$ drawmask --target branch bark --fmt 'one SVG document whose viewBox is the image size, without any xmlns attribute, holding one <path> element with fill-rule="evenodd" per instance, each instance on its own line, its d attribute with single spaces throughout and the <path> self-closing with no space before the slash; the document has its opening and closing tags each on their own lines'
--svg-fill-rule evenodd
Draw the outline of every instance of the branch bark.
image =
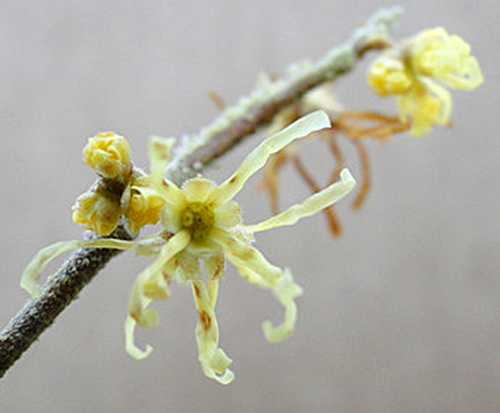
<svg viewBox="0 0 500 413">
<path fill-rule="evenodd" d="M 260 127 L 270 122 L 284 108 L 298 99 L 306 92 L 351 70 L 359 59 L 369 50 L 385 48 L 386 40 L 394 22 L 402 12 L 398 7 L 379 11 L 361 28 L 355 31 L 347 43 L 328 52 L 322 59 L 315 63 L 307 61 L 290 67 L 284 78 L 275 82 L 268 80 L 247 97 L 241 99 L 238 104 L 225 110 L 209 127 L 203 129 L 196 135 L 183 137 L 181 144 L 167 170 L 167 177 L 179 184 L 199 172 L 213 161 L 224 154 L 246 137 L 252 134 Z M 81 249 L 72 254 L 56 273 L 46 284 L 40 296 L 27 302 L 0 334 L 0 379 L 7 371 L 48 327 L 53 323 L 58 315 L 72 302 L 76 299 L 82 290 L 112 258 L 118 255 L 121 251 L 105 249 Z M 119 225 L 110 237 L 127 240 L 133 238 L 123 226 Z"/>
</svg>

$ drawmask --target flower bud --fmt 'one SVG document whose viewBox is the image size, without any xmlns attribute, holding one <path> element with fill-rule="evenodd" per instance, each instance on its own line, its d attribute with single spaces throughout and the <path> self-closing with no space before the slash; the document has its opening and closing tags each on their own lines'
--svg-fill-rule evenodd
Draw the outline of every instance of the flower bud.
<svg viewBox="0 0 500 413">
<path fill-rule="evenodd" d="M 121 136 L 117 135 L 113 132 L 105 132 L 97 134 L 95 137 L 89 139 L 87 144 L 83 151 L 83 158 L 97 173 L 103 177 L 112 179 L 116 178 L 130 170 L 130 147 L 127 141 Z"/>
</svg>

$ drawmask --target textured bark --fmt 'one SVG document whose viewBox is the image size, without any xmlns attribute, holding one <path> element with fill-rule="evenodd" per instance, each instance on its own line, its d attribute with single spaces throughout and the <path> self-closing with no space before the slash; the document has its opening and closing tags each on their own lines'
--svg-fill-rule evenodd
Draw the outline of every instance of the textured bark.
<svg viewBox="0 0 500 413">
<path fill-rule="evenodd" d="M 0 377 L 3 377 L 5 373 L 42 333 L 46 329 L 53 323 L 56 318 L 71 302 L 77 298 L 79 293 L 106 264 L 112 258 L 123 251 L 107 249 L 79 249 L 72 254 L 61 267 L 55 275 L 50 278 L 39 297 L 30 300 L 24 306 L 8 324 L 0 335 Z M 130 235 L 120 224 L 110 237 L 127 240 L 131 239 Z"/>
</svg>

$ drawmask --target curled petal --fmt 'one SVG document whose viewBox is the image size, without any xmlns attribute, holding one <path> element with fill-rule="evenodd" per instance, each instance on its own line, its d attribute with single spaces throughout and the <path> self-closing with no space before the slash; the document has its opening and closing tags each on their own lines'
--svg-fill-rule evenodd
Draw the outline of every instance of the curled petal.
<svg viewBox="0 0 500 413">
<path fill-rule="evenodd" d="M 227 259 L 235 265 L 242 276 L 250 282 L 258 285 L 263 288 L 272 289 L 276 298 L 285 308 L 285 318 L 282 324 L 275 327 L 268 321 L 264 322 L 262 327 L 267 340 L 271 342 L 277 342 L 282 340 L 289 336 L 293 331 L 297 315 L 297 309 L 294 300 L 303 293 L 303 289 L 294 282 L 291 273 L 287 270 L 283 271 L 277 267 L 267 262 L 260 252 L 254 248 L 245 244 L 234 237 L 230 242 L 226 241 L 221 241 L 224 245 L 224 251 Z"/>
<path fill-rule="evenodd" d="M 42 290 L 42 286 L 38 282 L 41 273 L 47 264 L 56 257 L 66 252 L 80 248 L 106 248 L 124 250 L 136 249 L 140 243 L 133 241 L 126 241 L 103 238 L 94 240 L 86 240 L 64 241 L 56 243 L 40 250 L 32 259 L 24 271 L 21 278 L 21 287 L 34 297 L 40 296 Z"/>
<path fill-rule="evenodd" d="M 440 101 L 441 105 L 441 110 L 436 120 L 436 124 L 445 125 L 449 122 L 451 116 L 452 106 L 452 101 L 451 94 L 443 87 L 433 82 L 428 82 L 428 86 L 431 93 Z"/>
<path fill-rule="evenodd" d="M 329 186 L 321 191 L 313 195 L 300 204 L 295 205 L 283 212 L 274 216 L 269 219 L 258 224 L 252 225 L 247 227 L 250 231 L 255 232 L 264 231 L 273 228 L 295 224 L 299 219 L 313 215 L 325 208 L 333 204 L 341 199 L 353 189 L 356 183 L 348 169 L 343 169 L 340 175 L 341 180 L 338 182 Z"/>
<path fill-rule="evenodd" d="M 262 325 L 263 331 L 266 338 L 269 342 L 278 342 L 283 340 L 292 334 L 295 326 L 297 315 L 297 307 L 295 303 L 295 298 L 299 297 L 303 292 L 302 288 L 295 283 L 289 270 L 287 268 L 281 277 L 277 282 L 273 290 L 274 296 L 285 308 L 285 317 L 283 323 L 276 327 L 274 327 L 270 321 L 265 321 Z"/>
<path fill-rule="evenodd" d="M 145 350 L 142 350 L 137 347 L 134 342 L 134 337 L 136 322 L 132 317 L 128 316 L 125 323 L 125 341 L 126 349 L 127 353 L 136 359 L 140 360 L 145 358 L 149 356 L 153 349 L 150 345 L 147 345 Z"/>
<path fill-rule="evenodd" d="M 202 281 L 195 281 L 192 283 L 193 291 L 193 295 L 198 313 L 198 322 L 195 332 L 199 355 L 198 356 L 199 361 L 206 376 L 217 381 L 222 384 L 226 385 L 232 382 L 234 378 L 234 373 L 228 368 L 232 361 L 223 350 L 218 347 L 219 337 L 218 326 L 214 310 L 216 303 L 218 284 L 218 280 L 208 281 L 208 289 Z"/>
<path fill-rule="evenodd" d="M 230 201 L 241 189 L 250 176 L 263 167 L 269 157 L 273 154 L 279 151 L 295 140 L 318 130 L 330 127 L 330 121 L 326 113 L 322 111 L 317 111 L 299 119 L 280 132 L 272 136 L 265 140 L 247 156 L 238 169 L 231 177 L 224 182 L 214 191 L 209 199 L 213 202 L 215 206 L 220 206 Z"/>
<path fill-rule="evenodd" d="M 131 328 L 130 321 L 126 322 L 126 345 L 127 351 L 136 347 L 129 344 L 133 342 L 133 335 L 136 322 L 140 327 L 150 327 L 158 324 L 159 318 L 155 310 L 146 308 L 153 299 L 166 299 L 170 294 L 169 284 L 172 278 L 171 268 L 168 263 L 172 258 L 186 247 L 190 240 L 190 234 L 186 231 L 181 231 L 170 239 L 162 249 L 156 261 L 138 275 L 133 285 L 129 299 L 129 317 L 135 321 Z M 134 358 L 137 353 L 133 350 L 129 352 Z"/>
<path fill-rule="evenodd" d="M 479 86 L 483 81 L 483 76 L 479 65 L 476 59 L 470 55 L 471 48 L 463 39 L 456 35 L 451 36 L 442 28 L 436 28 L 434 29 L 426 30 L 417 35 L 413 41 L 412 62 L 415 69 L 419 75 L 428 76 L 440 81 L 455 89 L 461 89 L 472 90 Z"/>
<path fill-rule="evenodd" d="M 157 273 L 155 276 L 146 281 L 143 285 L 143 292 L 146 297 L 152 300 L 162 300 L 166 299 L 170 296 L 171 292 L 169 287 L 171 283 L 173 278 L 173 274 L 171 272 L 167 272 L 164 268 L 162 271 Z"/>
</svg>

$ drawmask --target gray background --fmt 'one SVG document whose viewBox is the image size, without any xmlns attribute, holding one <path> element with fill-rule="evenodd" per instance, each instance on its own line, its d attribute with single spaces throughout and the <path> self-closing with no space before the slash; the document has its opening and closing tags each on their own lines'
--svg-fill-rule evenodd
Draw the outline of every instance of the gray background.
<svg viewBox="0 0 500 413">
<path fill-rule="evenodd" d="M 176 287 L 169 302 L 159 303 L 161 326 L 138 332 L 138 343 L 151 343 L 156 351 L 146 361 L 134 361 L 124 350 L 123 328 L 129 291 L 135 276 L 149 261 L 126 253 L 110 264 L 4 378 L 0 385 L 0 412 L 230 412 L 498 412 L 500 408 L 500 335 L 498 110 L 498 51 L 500 8 L 497 1 L 437 1 L 405 2 L 406 13 L 395 35 L 400 38 L 439 24 L 469 41 L 482 66 L 487 81 L 476 93 L 454 92 L 453 130 L 439 129 L 423 140 L 400 135 L 389 145 L 369 144 L 374 176 L 374 188 L 362 212 L 351 212 L 348 200 L 339 207 L 346 235 L 339 240 L 329 238 L 321 215 L 289 228 L 258 235 L 258 245 L 275 264 L 290 267 L 306 292 L 299 302 L 299 321 L 293 338 L 278 345 L 265 342 L 259 324 L 269 316 L 276 321 L 282 310 L 269 293 L 244 283 L 230 267 L 222 284 L 217 312 L 221 329 L 221 345 L 234 360 L 235 382 L 227 388 L 205 378 L 197 362 L 194 334 L 196 316 L 189 289 Z M 87 137 L 101 130 L 114 130 L 129 138 L 137 164 L 147 166 L 146 143 L 149 134 L 176 136 L 208 124 L 218 113 L 206 96 L 206 90 L 217 89 L 230 103 L 250 90 L 259 71 L 279 74 L 289 63 L 308 57 L 316 58 L 343 40 L 383 3 L 371 1 L 130 1 L 22 1 L 4 0 L 0 9 L 0 170 L 2 174 L 0 323 L 4 326 L 28 297 L 19 287 L 20 273 L 36 251 L 54 241 L 81 238 L 81 228 L 70 221 L 70 206 L 95 178 L 80 158 Z M 371 94 L 364 81 L 367 60 L 338 84 L 337 94 L 347 108 L 396 110 L 393 101 L 382 102 Z M 239 198 L 249 223 L 268 217 L 267 197 L 248 188 Z M 317 177 L 325 176 L 332 166 L 320 142 L 304 144 L 304 152 Z M 289 169 L 284 176 L 283 206 L 303 199 L 309 193 Z M 217 180 L 227 175 L 257 141 L 250 140 L 208 173 Z M 350 144 L 343 142 L 355 174 L 358 170 Z"/>
</svg>

